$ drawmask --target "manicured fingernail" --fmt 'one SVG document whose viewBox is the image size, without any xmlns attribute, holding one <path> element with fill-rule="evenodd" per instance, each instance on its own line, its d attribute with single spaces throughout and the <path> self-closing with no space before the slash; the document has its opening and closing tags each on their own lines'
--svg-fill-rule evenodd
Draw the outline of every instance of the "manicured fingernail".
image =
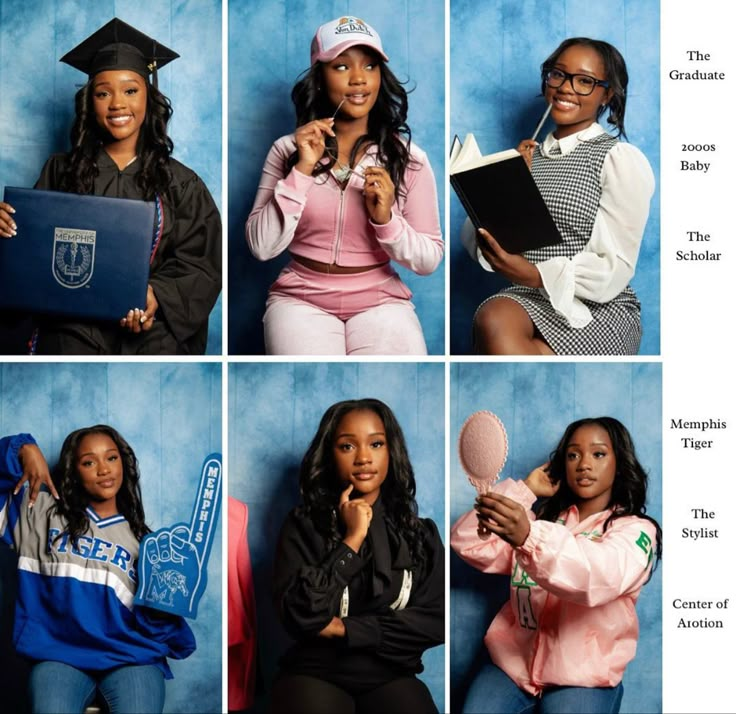
<svg viewBox="0 0 736 714">
<path fill-rule="evenodd" d="M 140 319 L 140 323 L 142 324 L 146 322 L 147 320 L 147 316 L 144 314 Z"/>
</svg>

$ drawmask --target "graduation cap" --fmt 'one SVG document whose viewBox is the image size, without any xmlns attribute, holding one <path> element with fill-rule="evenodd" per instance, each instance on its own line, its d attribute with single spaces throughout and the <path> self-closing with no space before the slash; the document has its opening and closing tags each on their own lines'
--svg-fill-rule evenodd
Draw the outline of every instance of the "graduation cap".
<svg viewBox="0 0 736 714">
<path fill-rule="evenodd" d="M 153 84 L 157 87 L 157 69 L 178 58 L 178 54 L 121 20 L 114 18 L 62 57 L 61 61 L 87 74 L 91 78 L 101 71 L 125 69 L 131 70 L 146 78 L 153 73 Z"/>
</svg>

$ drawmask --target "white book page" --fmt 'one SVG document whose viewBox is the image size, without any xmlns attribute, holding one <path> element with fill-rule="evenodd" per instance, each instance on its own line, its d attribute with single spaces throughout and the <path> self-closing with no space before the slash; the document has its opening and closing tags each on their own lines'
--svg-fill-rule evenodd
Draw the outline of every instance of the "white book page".
<svg viewBox="0 0 736 714">
<path fill-rule="evenodd" d="M 472 133 L 467 135 L 455 157 L 451 156 L 450 169 L 450 173 L 453 174 L 469 170 L 519 156 L 519 152 L 515 149 L 511 149 L 494 153 L 486 156 L 483 156 L 475 138 Z"/>
</svg>

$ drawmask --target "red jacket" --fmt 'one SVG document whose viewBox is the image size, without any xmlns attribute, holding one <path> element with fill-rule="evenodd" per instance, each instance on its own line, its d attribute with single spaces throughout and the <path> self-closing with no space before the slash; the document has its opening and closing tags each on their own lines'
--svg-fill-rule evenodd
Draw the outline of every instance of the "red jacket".
<svg viewBox="0 0 736 714">
<path fill-rule="evenodd" d="M 229 496 L 228 501 L 228 708 L 232 710 L 241 710 L 252 706 L 254 700 L 256 652 L 256 621 L 255 600 L 250 556 L 247 539 L 247 527 L 248 513 L 247 506 Z"/>
</svg>

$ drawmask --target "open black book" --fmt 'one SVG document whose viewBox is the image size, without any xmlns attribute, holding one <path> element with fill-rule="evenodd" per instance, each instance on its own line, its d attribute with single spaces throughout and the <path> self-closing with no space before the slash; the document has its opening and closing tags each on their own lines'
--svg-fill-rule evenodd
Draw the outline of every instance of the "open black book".
<svg viewBox="0 0 736 714">
<path fill-rule="evenodd" d="M 468 134 L 463 144 L 455 136 L 450 157 L 450 178 L 451 184 L 476 229 L 485 228 L 507 252 L 516 254 L 562 242 L 559 232 L 535 183 L 524 159 L 519 152 L 513 149 L 485 156 L 481 154 L 473 134 Z"/>
</svg>

